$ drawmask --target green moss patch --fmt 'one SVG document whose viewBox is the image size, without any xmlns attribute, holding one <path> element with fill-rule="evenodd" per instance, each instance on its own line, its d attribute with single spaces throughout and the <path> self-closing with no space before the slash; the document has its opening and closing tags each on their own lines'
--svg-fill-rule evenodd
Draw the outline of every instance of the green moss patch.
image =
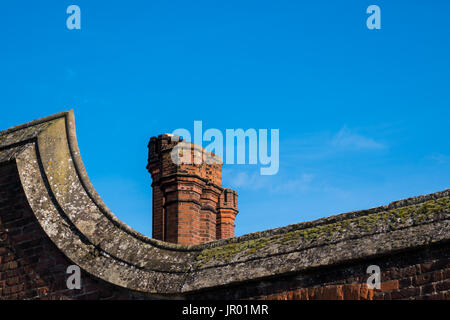
<svg viewBox="0 0 450 320">
<path fill-rule="evenodd" d="M 445 197 L 435 200 L 431 200 L 423 203 L 389 210 L 358 217 L 346 219 L 328 224 L 298 230 L 276 235 L 234 243 L 230 243 L 219 247 L 210 248 L 202 250 L 197 257 L 197 262 L 200 266 L 213 260 L 220 260 L 226 262 L 231 260 L 238 255 L 251 255 L 259 251 L 275 245 L 278 246 L 288 246 L 301 241 L 307 242 L 324 241 L 331 241 L 343 233 L 358 235 L 374 232 L 381 228 L 387 231 L 395 230 L 403 227 L 426 223 L 435 219 L 438 214 L 448 211 L 450 207 L 450 197 Z"/>
</svg>

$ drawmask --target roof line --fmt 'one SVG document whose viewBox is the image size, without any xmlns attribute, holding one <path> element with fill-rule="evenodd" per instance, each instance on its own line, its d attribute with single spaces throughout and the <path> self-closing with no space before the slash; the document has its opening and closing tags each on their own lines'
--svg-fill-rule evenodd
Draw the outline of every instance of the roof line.
<svg viewBox="0 0 450 320">
<path fill-rule="evenodd" d="M 60 118 L 65 117 L 69 114 L 73 114 L 73 109 L 70 110 L 61 112 L 48 116 L 28 122 L 20 125 L 14 126 L 5 130 L 0 131 L 0 136 L 2 135 L 6 135 L 11 133 L 17 131 L 41 124 L 47 122 Z"/>
</svg>

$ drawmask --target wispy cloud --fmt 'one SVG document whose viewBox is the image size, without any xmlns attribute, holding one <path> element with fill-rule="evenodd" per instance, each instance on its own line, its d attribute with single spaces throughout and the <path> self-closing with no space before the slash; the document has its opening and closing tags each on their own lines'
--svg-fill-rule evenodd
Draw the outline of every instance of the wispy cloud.
<svg viewBox="0 0 450 320">
<path fill-rule="evenodd" d="M 336 132 L 319 132 L 304 134 L 303 137 L 298 137 L 285 140 L 281 142 L 282 146 L 280 149 L 287 151 L 280 155 L 280 161 L 286 161 L 282 164 L 297 163 L 296 161 L 312 160 L 316 161 L 331 158 L 342 153 L 343 151 L 357 153 L 357 152 L 378 151 L 388 149 L 388 145 L 376 139 L 360 133 L 356 130 L 344 126 Z"/>
<path fill-rule="evenodd" d="M 224 170 L 222 176 L 225 177 L 229 177 L 227 183 L 233 188 L 243 188 L 255 190 L 266 188 L 270 182 L 267 178 L 267 176 L 262 176 L 257 172 L 252 172 L 242 171 L 236 172 L 237 170 L 227 169 L 229 170 Z"/>
<path fill-rule="evenodd" d="M 68 81 L 72 80 L 77 74 L 76 70 L 72 68 L 68 67 L 64 70 L 65 75 L 65 79 Z"/>
<path fill-rule="evenodd" d="M 374 140 L 374 139 L 361 135 L 355 132 L 354 132 L 345 126 L 334 135 L 331 141 L 331 146 L 338 148 L 358 150 L 369 149 L 384 149 L 386 146 L 383 144 Z"/>
<path fill-rule="evenodd" d="M 450 156 L 438 153 L 435 153 L 425 158 L 431 159 L 439 164 L 443 164 L 450 163 Z"/>
<path fill-rule="evenodd" d="M 277 184 L 271 188 L 273 192 L 282 192 L 286 193 L 293 192 L 304 192 L 308 191 L 312 188 L 312 184 L 315 177 L 314 174 L 307 173 L 303 173 L 296 177 L 291 178 L 286 180 L 282 183 Z"/>
<path fill-rule="evenodd" d="M 364 135 L 353 129 L 344 126 L 335 133 L 325 132 L 320 132 L 309 135 L 302 139 L 292 139 L 284 141 L 286 153 L 280 155 L 282 169 L 279 174 L 272 176 L 261 176 L 258 170 L 253 170 L 249 168 L 230 167 L 224 170 L 223 175 L 226 184 L 232 188 L 253 191 L 263 190 L 272 194 L 290 194 L 302 192 L 303 193 L 336 193 L 337 188 L 333 189 L 333 185 L 325 175 L 323 170 L 316 170 L 319 160 L 329 159 L 333 157 L 340 157 L 344 154 L 350 158 L 359 152 L 374 151 L 386 149 L 387 146 L 374 138 Z M 345 199 L 348 195 L 344 191 L 339 191 L 340 197 Z M 313 164 L 306 162 L 311 160 L 315 161 Z M 325 167 L 330 165 L 328 163 L 324 163 Z M 313 168 L 311 171 L 306 168 Z"/>
<path fill-rule="evenodd" d="M 310 173 L 303 173 L 297 174 L 290 178 L 279 176 L 263 176 L 258 173 L 260 172 L 251 172 L 243 171 L 237 172 L 234 170 L 228 169 L 230 170 L 224 170 L 223 175 L 225 177 L 229 177 L 225 183 L 229 185 L 231 188 L 252 190 L 254 191 L 263 189 L 272 193 L 277 193 L 284 192 L 282 193 L 297 192 L 305 192 L 311 189 L 314 178 L 315 180 L 315 175 Z"/>
</svg>

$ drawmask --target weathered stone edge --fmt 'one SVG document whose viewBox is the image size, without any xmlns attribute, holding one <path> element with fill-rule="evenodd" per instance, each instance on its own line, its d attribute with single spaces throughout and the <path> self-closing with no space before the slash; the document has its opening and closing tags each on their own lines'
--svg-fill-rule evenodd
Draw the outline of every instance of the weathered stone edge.
<svg viewBox="0 0 450 320">
<path fill-rule="evenodd" d="M 64 117 L 66 121 L 67 131 L 67 138 L 77 172 L 84 187 L 93 200 L 110 220 L 114 222 L 120 228 L 139 239 L 143 241 L 168 250 L 185 251 L 200 251 L 204 249 L 220 246 L 230 243 L 235 243 L 284 233 L 313 227 L 344 220 L 402 207 L 421 203 L 430 200 L 450 196 L 450 189 L 425 195 L 417 196 L 395 201 L 385 205 L 367 209 L 343 213 L 311 221 L 297 223 L 282 227 L 252 233 L 229 239 L 224 239 L 197 245 L 181 245 L 164 242 L 150 238 L 138 232 L 118 219 L 106 205 L 96 191 L 91 182 L 85 169 L 80 153 L 76 136 L 75 120 L 73 110 L 69 110 L 29 122 L 0 132 L 0 136 L 16 131 Z"/>
<path fill-rule="evenodd" d="M 230 243 L 235 243 L 288 232 L 304 229 L 366 215 L 391 209 L 421 203 L 433 199 L 438 199 L 449 195 L 449 190 L 448 190 L 424 196 L 416 197 L 394 202 L 389 205 L 350 213 L 298 224 L 247 235 L 233 239 L 218 241 L 206 244 L 193 246 L 183 246 L 167 244 L 151 239 L 140 234 L 121 222 L 111 213 L 111 218 L 117 220 L 117 224 L 122 224 L 125 229 L 129 229 L 130 233 L 136 235 L 136 237 L 145 239 L 147 243 L 155 243 L 165 249 L 173 249 L 177 251 L 196 251 L 219 246 Z M 232 283 L 238 281 L 252 280 L 256 277 L 261 277 L 290 271 L 282 268 L 277 268 L 274 264 L 269 262 L 275 257 L 268 257 L 245 261 L 240 261 L 234 264 L 218 266 L 203 270 L 192 270 L 189 275 L 197 279 L 203 279 L 213 268 L 214 272 L 207 277 L 212 281 L 208 284 L 204 284 L 206 287 Z M 45 118 L 48 122 L 65 116 L 66 123 L 71 120 L 73 121 L 66 125 L 67 131 L 67 140 L 76 143 L 71 145 L 71 155 L 75 161 L 78 156 L 80 163 L 77 172 L 81 180 L 86 179 L 88 183 L 85 187 L 92 197 L 96 196 L 100 202 L 96 202 L 96 205 L 105 209 L 109 210 L 98 195 L 90 182 L 84 169 L 76 142 L 75 129 L 72 112 L 60 113 L 58 117 L 52 116 Z M 262 273 L 252 272 L 252 275 L 243 279 L 233 271 L 239 265 L 247 270 L 263 266 L 267 271 Z M 194 285 L 188 281 L 181 291 L 197 290 L 203 288 L 201 281 L 197 281 Z M 29 127 L 31 125 L 22 125 L 2 132 L 1 135 Z M 444 233 L 444 240 L 449 237 L 448 227 Z M 301 251 L 317 250 L 321 248 L 309 248 Z M 448 226 L 448 222 L 442 221 L 443 226 Z M 34 125 L 41 123 L 40 121 L 33 121 Z M 387 240 L 390 235 L 382 234 Z M 410 228 L 410 233 L 417 228 Z M 223 277 L 217 277 L 220 273 Z M 225 271 L 230 268 L 229 273 Z M 84 177 L 79 174 L 84 173 Z M 328 245 L 331 248 L 333 244 Z M 408 248 L 407 246 L 402 249 Z M 293 254 L 293 252 L 287 254 Z"/>
</svg>

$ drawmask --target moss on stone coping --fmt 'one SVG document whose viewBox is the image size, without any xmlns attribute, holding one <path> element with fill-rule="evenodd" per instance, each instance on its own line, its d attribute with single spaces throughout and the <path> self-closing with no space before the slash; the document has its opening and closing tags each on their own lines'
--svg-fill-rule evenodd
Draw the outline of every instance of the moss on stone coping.
<svg viewBox="0 0 450 320">
<path fill-rule="evenodd" d="M 384 228 L 390 231 L 404 227 L 406 225 L 414 225 L 423 224 L 434 219 L 437 214 L 450 210 L 450 197 L 444 197 L 439 199 L 427 201 L 423 203 L 392 209 L 382 212 L 374 213 L 363 216 L 343 220 L 332 223 L 298 230 L 272 236 L 248 240 L 243 242 L 231 243 L 218 247 L 204 249 L 197 257 L 197 262 L 199 266 L 213 260 L 220 260 L 231 261 L 237 254 L 244 255 L 250 255 L 256 253 L 256 251 L 274 245 L 279 247 L 291 245 L 299 241 L 317 241 L 321 240 L 329 242 L 338 237 L 338 235 L 344 233 L 354 235 L 359 235 L 376 232 L 379 228 Z"/>
</svg>

